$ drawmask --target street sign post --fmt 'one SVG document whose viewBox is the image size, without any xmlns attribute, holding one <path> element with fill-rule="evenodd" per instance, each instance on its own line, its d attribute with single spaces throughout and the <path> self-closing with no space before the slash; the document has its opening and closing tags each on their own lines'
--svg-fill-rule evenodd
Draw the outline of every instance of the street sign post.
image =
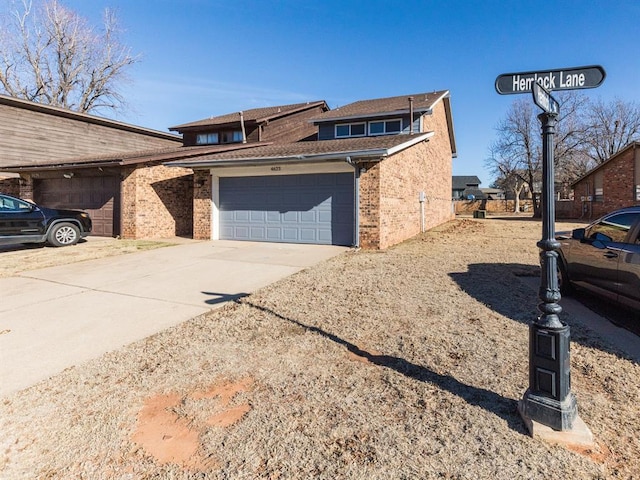
<svg viewBox="0 0 640 480">
<path fill-rule="evenodd" d="M 546 89 L 536 82 L 532 86 L 532 94 L 534 103 L 544 111 L 544 112 L 558 114 L 559 112 L 559 104 L 555 99 Z"/>
<path fill-rule="evenodd" d="M 500 94 L 531 93 L 534 101 L 544 112 L 539 115 L 542 127 L 542 193 L 541 202 L 542 224 L 542 238 L 537 244 L 540 251 L 541 267 L 541 277 L 538 295 L 541 302 L 538 306 L 541 315 L 529 325 L 529 386 L 518 405 L 518 409 L 533 436 L 538 423 L 557 431 L 572 431 L 574 442 L 577 437 L 586 444 L 594 443 L 591 433 L 578 417 L 577 401 L 570 388 L 570 327 L 559 318 L 562 308 L 558 303 L 561 298 L 558 282 L 557 273 L 560 243 L 555 239 L 554 150 L 554 136 L 559 114 L 559 105 L 550 92 L 557 90 L 571 90 L 597 87 L 604 81 L 605 71 L 600 65 L 538 72 L 525 72 L 500 75 L 495 82 L 496 91 Z M 578 424 L 584 425 L 583 429 L 573 428 Z"/>
<path fill-rule="evenodd" d="M 600 86 L 604 80 L 606 75 L 604 69 L 600 66 L 586 66 L 544 71 L 530 72 L 511 73 L 498 76 L 495 83 L 496 91 L 500 94 L 515 94 L 532 92 L 533 83 L 538 83 L 549 91 L 594 88 Z"/>
</svg>

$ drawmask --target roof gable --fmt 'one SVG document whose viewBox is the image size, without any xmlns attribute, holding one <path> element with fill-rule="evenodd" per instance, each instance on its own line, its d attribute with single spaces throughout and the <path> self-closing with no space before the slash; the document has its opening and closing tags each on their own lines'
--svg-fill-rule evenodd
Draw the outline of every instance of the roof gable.
<svg viewBox="0 0 640 480">
<path fill-rule="evenodd" d="M 571 187 L 575 187 L 579 183 L 594 173 L 610 163 L 613 162 L 628 149 L 633 148 L 633 149 L 640 148 L 640 141 L 633 141 L 627 145 L 608 159 L 602 163 L 593 168 L 572 183 L 571 182 Z"/>
</svg>

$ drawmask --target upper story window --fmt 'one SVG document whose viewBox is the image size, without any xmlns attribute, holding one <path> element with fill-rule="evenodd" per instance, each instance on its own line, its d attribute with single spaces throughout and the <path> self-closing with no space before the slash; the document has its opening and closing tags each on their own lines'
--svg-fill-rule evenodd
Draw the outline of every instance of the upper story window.
<svg viewBox="0 0 640 480">
<path fill-rule="evenodd" d="M 362 123 L 342 124 L 337 124 L 335 127 L 335 137 L 338 138 L 350 137 L 365 136 L 365 125 L 366 125 L 363 121 Z"/>
<path fill-rule="evenodd" d="M 196 144 L 199 145 L 220 144 L 233 143 L 237 143 L 242 142 L 243 138 L 241 130 L 230 130 L 228 131 L 224 131 L 212 133 L 205 133 L 196 135 Z"/>
<path fill-rule="evenodd" d="M 402 119 L 394 119 L 392 120 L 387 120 L 375 121 L 369 122 L 369 135 L 379 135 L 399 133 L 402 131 Z"/>
<path fill-rule="evenodd" d="M 219 137 L 218 133 L 206 133 L 204 134 L 197 134 L 196 139 L 196 144 L 199 145 L 215 144 L 219 143 Z"/>
</svg>

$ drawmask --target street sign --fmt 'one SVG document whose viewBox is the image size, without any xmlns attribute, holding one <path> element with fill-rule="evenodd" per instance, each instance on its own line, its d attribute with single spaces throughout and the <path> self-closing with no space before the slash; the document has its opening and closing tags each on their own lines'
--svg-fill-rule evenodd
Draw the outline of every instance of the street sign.
<svg viewBox="0 0 640 480">
<path fill-rule="evenodd" d="M 606 74 L 604 70 L 601 66 L 588 66 L 584 67 L 580 67 L 534 72 L 527 72 L 504 74 L 497 77 L 495 84 L 496 91 L 500 94 L 515 94 L 532 92 L 533 83 L 538 83 L 548 91 L 581 89 L 598 87 L 604 81 Z"/>
<path fill-rule="evenodd" d="M 534 82 L 532 86 L 532 92 L 534 103 L 544 111 L 547 113 L 552 113 L 556 114 L 559 113 L 559 104 L 549 92 L 537 82 Z"/>
</svg>

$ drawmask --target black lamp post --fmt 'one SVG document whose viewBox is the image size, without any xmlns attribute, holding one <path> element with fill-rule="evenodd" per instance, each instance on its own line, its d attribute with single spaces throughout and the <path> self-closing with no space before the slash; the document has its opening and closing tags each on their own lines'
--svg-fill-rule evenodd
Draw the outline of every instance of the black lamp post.
<svg viewBox="0 0 640 480">
<path fill-rule="evenodd" d="M 550 90 L 571 90 L 598 87 L 604 80 L 606 75 L 602 66 L 594 66 L 503 74 L 496 77 L 495 88 L 499 94 L 510 94 L 531 93 L 535 104 L 545 112 L 538 117 L 542 124 L 543 148 L 543 186 L 542 205 L 543 237 L 537 244 L 540 250 L 542 272 L 539 296 L 542 302 L 538 305 L 541 315 L 529 327 L 529 387 L 517 407 L 534 435 L 534 421 L 561 433 L 565 437 L 584 444 L 591 444 L 593 440 L 591 433 L 578 416 L 576 400 L 570 389 L 570 328 L 558 319 L 562 309 L 558 303 L 561 297 L 558 285 L 557 268 L 559 243 L 555 238 L 555 216 L 553 138 L 560 104 L 549 94 Z"/>
<path fill-rule="evenodd" d="M 527 418 L 560 431 L 571 430 L 577 415 L 577 405 L 575 397 L 571 392 L 570 375 L 570 331 L 569 326 L 561 322 L 558 315 L 563 310 L 558 303 L 561 297 L 557 277 L 557 264 L 559 243 L 555 238 L 555 210 L 554 187 L 553 140 L 558 112 L 544 112 L 538 116 L 542 124 L 543 148 L 542 228 L 542 239 L 536 244 L 540 248 L 541 266 L 541 281 L 539 291 L 539 297 L 542 302 L 538 305 L 541 315 L 530 325 L 529 336 L 529 387 L 519 405 L 521 413 Z"/>
</svg>

